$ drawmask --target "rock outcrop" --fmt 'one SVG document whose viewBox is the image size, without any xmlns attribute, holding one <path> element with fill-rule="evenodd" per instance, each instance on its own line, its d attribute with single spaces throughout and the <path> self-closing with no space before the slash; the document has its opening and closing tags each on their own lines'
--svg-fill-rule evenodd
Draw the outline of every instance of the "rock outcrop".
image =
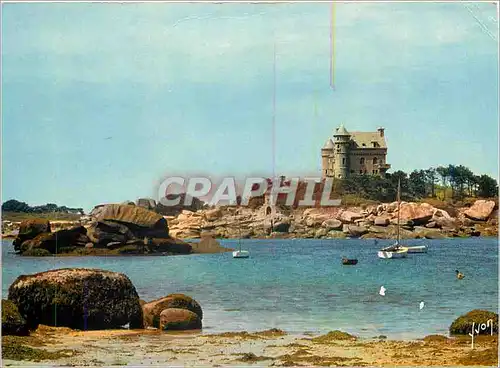
<svg viewBox="0 0 500 368">
<path fill-rule="evenodd" d="M 202 234 L 201 240 L 198 243 L 194 242 L 191 245 L 194 253 L 220 253 L 230 251 L 234 250 L 233 249 L 222 247 L 218 241 L 213 238 L 210 234 L 204 235 Z"/>
<path fill-rule="evenodd" d="M 8 292 L 9 298 L 18 308 L 20 313 L 25 319 L 29 328 L 34 329 L 40 324 L 52 326 L 63 326 L 82 330 L 86 329 L 93 330 L 118 328 L 127 324 L 132 328 L 143 328 L 142 312 L 137 291 L 126 275 L 120 273 L 95 269 L 75 269 L 58 269 L 31 275 L 25 275 L 18 277 L 10 287 Z"/>
<path fill-rule="evenodd" d="M 21 315 L 16 305 L 12 301 L 8 300 L 2 299 L 1 305 L 2 313 L 2 336 L 11 335 L 25 336 L 29 335 L 29 331 L 28 326 L 25 319 Z"/>
<path fill-rule="evenodd" d="M 167 220 L 164 217 L 154 212 L 139 206 L 116 204 L 110 204 L 104 206 L 94 217 L 96 221 L 106 221 L 113 222 L 125 225 L 137 238 L 148 237 L 169 237 Z"/>
<path fill-rule="evenodd" d="M 194 212 L 184 211 L 178 216 L 169 218 L 170 229 L 180 238 L 198 238 L 208 231 L 216 238 L 246 238 L 253 237 L 262 238 L 269 237 L 328 238 L 356 237 L 369 238 L 395 238 L 398 218 L 398 202 L 359 207 L 299 208 L 295 209 L 277 208 L 272 216 L 266 213 L 265 206 L 255 208 L 245 207 L 222 207 Z M 400 208 L 401 237 L 404 239 L 481 236 L 492 236 L 497 235 L 498 211 L 493 210 L 486 221 L 472 221 L 463 213 L 470 208 L 456 209 L 447 205 L 444 209 L 434 207 L 427 203 L 402 202 Z"/>
<path fill-rule="evenodd" d="M 27 220 L 20 222 L 19 232 L 17 237 L 13 243 L 16 251 L 20 251 L 21 246 L 24 241 L 30 240 L 34 238 L 38 235 L 42 233 L 46 233 L 51 231 L 50 222 L 44 219 L 38 219 L 33 219 Z"/>
</svg>

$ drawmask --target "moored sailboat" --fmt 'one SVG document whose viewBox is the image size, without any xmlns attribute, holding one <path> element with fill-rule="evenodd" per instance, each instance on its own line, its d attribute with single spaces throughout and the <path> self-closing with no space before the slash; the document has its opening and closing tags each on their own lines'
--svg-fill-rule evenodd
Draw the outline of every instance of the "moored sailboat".
<svg viewBox="0 0 500 368">
<path fill-rule="evenodd" d="M 400 244 L 400 206 L 401 202 L 400 197 L 400 193 L 401 189 L 400 184 L 400 180 L 398 180 L 398 190 L 397 194 L 398 208 L 397 234 L 396 243 L 388 247 L 383 248 L 378 251 L 378 257 L 383 259 L 404 258 L 408 255 L 408 247 L 404 246 Z"/>
<path fill-rule="evenodd" d="M 239 245 L 239 249 L 235 251 L 232 252 L 233 256 L 233 258 L 249 258 L 250 253 L 246 250 L 242 250 L 241 239 L 241 232 L 240 232 L 238 241 Z"/>
</svg>

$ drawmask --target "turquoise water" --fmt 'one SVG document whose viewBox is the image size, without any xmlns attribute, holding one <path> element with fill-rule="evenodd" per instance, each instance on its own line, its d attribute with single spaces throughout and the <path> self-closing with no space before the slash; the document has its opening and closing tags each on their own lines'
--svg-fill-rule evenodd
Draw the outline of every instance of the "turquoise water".
<svg viewBox="0 0 500 368">
<path fill-rule="evenodd" d="M 376 251 L 391 241 L 379 241 L 378 245 L 371 240 L 319 240 L 305 239 L 283 240 L 242 240 L 243 247 L 251 252 L 250 259 L 233 259 L 231 253 L 165 257 L 99 257 L 27 258 L 14 255 L 11 241 L 2 241 L 2 291 L 6 296 L 9 286 L 19 275 L 66 267 L 85 267 L 106 269 L 125 273 L 133 282 L 141 298 L 147 301 L 176 292 L 184 293 L 193 297 L 201 304 L 204 311 L 204 331 L 208 333 L 245 330 L 252 331 L 276 327 L 291 333 L 301 334 L 305 332 L 323 333 L 331 330 L 338 329 L 366 337 L 385 335 L 391 338 L 417 338 L 434 333 L 446 334 L 450 324 L 456 317 L 475 308 L 498 311 L 498 240 L 494 238 L 471 238 L 438 240 L 410 240 L 408 244 L 427 244 L 430 248 L 428 254 L 410 254 L 407 259 L 387 260 L 377 259 Z M 360 261 L 357 266 L 341 266 L 341 256 L 356 258 Z M 455 268 L 467 276 L 462 281 L 455 278 Z M 236 241 L 222 240 L 223 246 L 236 247 Z M 379 295 L 380 286 L 386 287 L 386 296 Z M 425 303 L 424 309 L 418 308 L 421 301 Z"/>
</svg>

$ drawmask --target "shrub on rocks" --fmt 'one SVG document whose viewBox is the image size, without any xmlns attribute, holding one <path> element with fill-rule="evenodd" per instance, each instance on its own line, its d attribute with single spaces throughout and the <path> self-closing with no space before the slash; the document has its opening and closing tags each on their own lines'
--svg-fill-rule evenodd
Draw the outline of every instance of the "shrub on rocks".
<svg viewBox="0 0 500 368">
<path fill-rule="evenodd" d="M 478 327 L 482 324 L 487 324 L 489 320 L 493 325 L 493 332 L 498 334 L 498 314 L 489 311 L 483 310 L 472 310 L 466 314 L 459 317 L 451 324 L 449 330 L 450 334 L 457 335 L 464 335 L 468 334 L 472 332 L 472 323 L 474 322 L 475 326 L 475 330 L 474 334 L 490 334 L 492 329 L 488 326 L 485 330 Z M 476 331 L 479 329 L 479 332 Z"/>
</svg>

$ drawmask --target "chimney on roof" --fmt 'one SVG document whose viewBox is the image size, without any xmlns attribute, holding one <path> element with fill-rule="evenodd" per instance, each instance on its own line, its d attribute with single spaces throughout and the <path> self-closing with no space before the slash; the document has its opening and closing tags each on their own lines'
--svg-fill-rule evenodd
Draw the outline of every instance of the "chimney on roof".
<svg viewBox="0 0 500 368">
<path fill-rule="evenodd" d="M 381 127 L 378 127 L 377 129 L 378 133 L 379 131 L 380 137 L 384 137 L 384 132 L 385 128 Z"/>
</svg>

